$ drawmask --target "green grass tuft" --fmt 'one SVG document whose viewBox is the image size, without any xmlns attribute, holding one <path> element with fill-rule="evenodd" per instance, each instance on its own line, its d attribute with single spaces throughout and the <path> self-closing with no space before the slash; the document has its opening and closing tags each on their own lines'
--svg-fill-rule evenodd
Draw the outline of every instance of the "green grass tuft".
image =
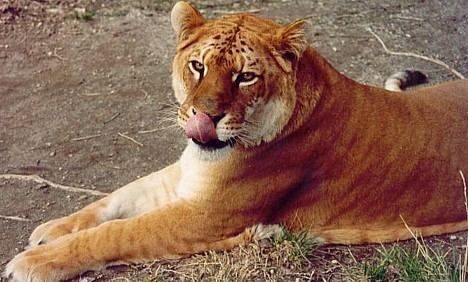
<svg viewBox="0 0 468 282">
<path fill-rule="evenodd" d="M 85 10 L 84 12 L 80 12 L 76 11 L 74 13 L 74 18 L 77 20 L 87 21 L 91 21 L 95 19 L 96 13 L 93 11 L 89 11 Z"/>
<path fill-rule="evenodd" d="M 429 281 L 460 281 L 461 260 L 447 258 L 451 251 L 444 253 L 441 248 L 436 246 L 430 247 L 426 246 L 423 242 L 416 241 L 416 248 L 404 248 L 396 244 L 389 248 L 383 246 L 377 251 L 380 253 L 369 262 L 364 263 L 362 267 L 364 276 L 370 281 Z"/>
<path fill-rule="evenodd" d="M 275 249 L 284 252 L 287 256 L 289 262 L 296 266 L 300 266 L 309 261 L 310 255 L 321 245 L 315 238 L 311 237 L 307 231 L 293 232 L 283 229 L 283 232 L 279 235 L 274 237 L 272 240 L 273 245 Z"/>
<path fill-rule="evenodd" d="M 103 16 L 111 18 L 119 17 L 123 17 L 126 16 L 129 12 L 129 10 L 125 9 L 116 9 L 104 13 Z"/>
</svg>

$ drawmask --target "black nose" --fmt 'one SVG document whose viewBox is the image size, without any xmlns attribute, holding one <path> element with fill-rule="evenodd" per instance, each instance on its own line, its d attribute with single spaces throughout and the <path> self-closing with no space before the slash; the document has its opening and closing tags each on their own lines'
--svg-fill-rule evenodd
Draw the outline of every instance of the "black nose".
<svg viewBox="0 0 468 282">
<path fill-rule="evenodd" d="M 217 123 L 227 114 L 222 113 L 224 114 L 213 116 L 209 115 L 209 116 L 212 120 L 215 125 L 217 125 Z"/>
</svg>

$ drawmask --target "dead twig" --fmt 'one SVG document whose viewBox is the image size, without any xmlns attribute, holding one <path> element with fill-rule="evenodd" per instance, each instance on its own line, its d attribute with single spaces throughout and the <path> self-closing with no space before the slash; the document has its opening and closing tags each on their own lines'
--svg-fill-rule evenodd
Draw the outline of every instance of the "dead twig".
<svg viewBox="0 0 468 282">
<path fill-rule="evenodd" d="M 376 38 L 381 45 L 385 51 L 387 53 L 391 55 L 402 56 L 413 57 L 428 61 L 443 67 L 447 69 L 453 73 L 455 75 L 461 79 L 465 79 L 465 76 L 463 75 L 459 72 L 442 61 L 438 59 L 433 58 L 409 52 L 400 52 L 389 50 L 381 38 L 370 28 L 366 29 Z"/>
<path fill-rule="evenodd" d="M 423 21 L 425 20 L 421 18 L 407 16 L 395 15 L 396 16 L 391 16 L 391 18 L 395 18 L 405 20 Z"/>
<path fill-rule="evenodd" d="M 29 219 L 16 216 L 8 216 L 0 215 L 0 218 L 3 219 L 11 220 L 16 221 L 29 222 L 33 220 Z"/>
<path fill-rule="evenodd" d="M 112 121 L 118 117 L 119 115 L 120 117 L 120 112 L 117 113 L 112 116 L 112 117 L 102 123 L 106 124 Z"/>
<path fill-rule="evenodd" d="M 461 268 L 460 279 L 461 282 L 465 282 L 466 280 L 466 273 L 468 269 L 468 235 L 467 237 L 465 247 L 464 257 L 463 264 Z M 466 181 L 463 172 L 459 169 L 459 173 L 461 177 L 464 191 L 464 198 L 465 208 L 467 219 L 467 223 L 468 221 L 468 205 L 467 188 Z"/>
<path fill-rule="evenodd" d="M 15 180 L 32 181 L 42 184 L 46 184 L 51 187 L 55 188 L 69 192 L 78 193 L 86 193 L 88 194 L 100 196 L 106 195 L 109 193 L 102 192 L 100 191 L 73 187 L 54 183 L 41 177 L 37 175 L 32 175 L 10 174 L 2 174 L 1 176 L 0 174 L 0 179 L 7 179 L 7 180 L 11 179 Z"/>
<path fill-rule="evenodd" d="M 229 15 L 230 14 L 235 14 L 240 12 L 225 10 L 214 10 L 211 12 L 218 14 L 225 14 Z M 249 13 L 258 13 L 262 11 L 261 9 L 251 9 L 249 10 L 244 11 L 242 12 Z"/>
<path fill-rule="evenodd" d="M 146 100 L 149 96 L 149 94 L 146 90 L 142 89 L 141 90 L 145 96 L 144 97 Z"/>
<path fill-rule="evenodd" d="M 81 94 L 79 95 L 86 96 L 92 97 L 95 96 L 105 95 L 105 93 L 102 93 L 96 92 L 94 93 L 87 93 Z"/>
<path fill-rule="evenodd" d="M 141 143 L 137 141 L 133 138 L 119 132 L 118 135 L 138 145 L 139 146 L 143 147 L 144 145 Z"/>
<path fill-rule="evenodd" d="M 462 171 L 460 170 L 459 169 L 459 173 L 461 177 L 464 190 L 464 196 L 465 202 L 464 200 L 465 205 L 467 220 L 468 222 L 468 208 L 467 191 L 467 187 L 464 175 Z"/>
<path fill-rule="evenodd" d="M 59 60 L 64 61 L 66 60 L 61 56 L 57 54 L 57 48 L 54 48 L 53 55 L 54 56 L 58 58 Z"/>
<path fill-rule="evenodd" d="M 99 137 L 102 135 L 100 134 L 95 134 L 97 135 L 93 135 L 80 137 L 69 139 L 72 141 L 81 141 L 90 139 L 94 138 Z"/>
</svg>

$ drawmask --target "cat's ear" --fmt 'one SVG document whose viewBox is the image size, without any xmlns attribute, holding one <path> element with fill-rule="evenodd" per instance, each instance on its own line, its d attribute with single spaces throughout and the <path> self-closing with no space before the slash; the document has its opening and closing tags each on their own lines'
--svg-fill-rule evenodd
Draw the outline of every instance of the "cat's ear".
<svg viewBox="0 0 468 282">
<path fill-rule="evenodd" d="M 293 22 L 279 28 L 274 35 L 272 45 L 274 49 L 274 56 L 277 61 L 282 68 L 287 72 L 291 71 L 294 64 L 302 55 L 307 46 L 307 42 L 305 38 L 305 21 L 301 20 L 298 20 Z"/>
<path fill-rule="evenodd" d="M 174 30 L 177 36 L 180 41 L 186 39 L 187 39 L 189 33 L 193 31 L 196 28 L 204 24 L 205 20 L 199 11 L 187 2 L 183 1 L 178 1 L 175 5 L 172 10 L 171 15 L 171 23 Z"/>
</svg>

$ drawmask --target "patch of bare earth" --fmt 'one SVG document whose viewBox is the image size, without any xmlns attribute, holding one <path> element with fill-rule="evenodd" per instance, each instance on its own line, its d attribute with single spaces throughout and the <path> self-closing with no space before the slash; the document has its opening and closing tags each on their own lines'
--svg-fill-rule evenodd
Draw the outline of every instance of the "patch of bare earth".
<svg viewBox="0 0 468 282">
<path fill-rule="evenodd" d="M 54 183 L 94 191 L 110 192 L 131 181 L 163 167 L 177 159 L 186 142 L 174 124 L 175 106 L 170 83 L 170 67 L 175 45 L 175 39 L 169 23 L 169 11 L 175 1 L 85 0 L 56 1 L 48 0 L 8 0 L 0 2 L 0 174 L 36 175 L 53 182 L 48 184 L 29 180 L 0 177 L 0 269 L 24 247 L 33 228 L 41 222 L 71 213 L 100 197 L 90 193 L 60 189 Z M 359 81 L 380 86 L 386 76 L 401 69 L 416 68 L 428 74 L 430 83 L 456 79 L 455 75 L 443 67 L 421 59 L 387 54 L 374 36 L 367 31 L 369 27 L 394 51 L 412 52 L 441 60 L 464 75 L 468 75 L 468 2 L 463 0 L 445 1 L 430 0 L 370 1 L 324 1 L 286 0 L 256 1 L 217 0 L 213 1 L 196 1 L 196 5 L 210 18 L 236 11 L 249 11 L 284 22 L 305 17 L 310 23 L 307 35 L 309 41 L 342 72 Z M 380 259 L 381 246 L 329 246 L 313 247 L 306 252 L 291 239 L 262 245 L 252 245 L 218 253 L 211 252 L 176 261 L 164 261 L 129 267 L 115 267 L 96 273 L 89 273 L 75 281 L 191 281 L 325 281 L 363 280 L 380 277 L 379 265 L 371 262 Z M 427 244 L 445 252 L 448 261 L 454 265 L 464 250 L 465 232 L 451 236 L 443 236 L 426 240 Z M 390 264 L 384 267 L 396 270 L 383 277 L 400 277 L 403 268 Z M 412 242 L 397 245 L 407 251 L 418 250 Z"/>
</svg>

